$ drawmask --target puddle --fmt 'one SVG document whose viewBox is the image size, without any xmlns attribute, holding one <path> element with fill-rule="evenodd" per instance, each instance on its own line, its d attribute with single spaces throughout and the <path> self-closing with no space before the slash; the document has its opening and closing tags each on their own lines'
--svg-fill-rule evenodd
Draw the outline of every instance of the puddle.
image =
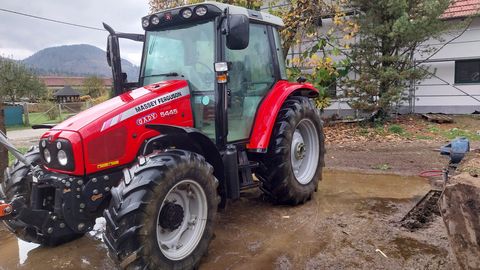
<svg viewBox="0 0 480 270">
<path fill-rule="evenodd" d="M 420 178 L 389 175 L 368 175 L 331 171 L 327 171 L 313 199 L 303 205 L 295 207 L 273 205 L 263 199 L 261 192 L 251 191 L 239 200 L 230 204 L 226 211 L 219 213 L 219 218 L 215 232 L 215 238 L 210 245 L 208 256 L 202 259 L 200 269 L 328 269 L 367 267 L 369 262 L 374 266 L 395 269 L 395 262 L 389 261 L 386 265 L 385 259 L 374 252 L 376 247 L 400 242 L 402 231 L 383 221 L 393 216 L 401 216 L 413 205 L 414 199 L 423 196 L 430 188 L 427 182 Z M 88 236 L 55 248 L 45 248 L 19 241 L 9 233 L 0 233 L 0 269 L 113 269 L 114 265 L 107 255 L 105 247 L 100 238 L 103 224 L 100 219 L 95 226 L 98 230 Z M 401 247 L 394 247 L 391 252 L 402 252 L 396 260 L 408 259 L 406 243 Z M 432 246 L 428 251 L 434 255 L 436 246 Z M 416 246 L 421 245 L 415 241 Z"/>
</svg>

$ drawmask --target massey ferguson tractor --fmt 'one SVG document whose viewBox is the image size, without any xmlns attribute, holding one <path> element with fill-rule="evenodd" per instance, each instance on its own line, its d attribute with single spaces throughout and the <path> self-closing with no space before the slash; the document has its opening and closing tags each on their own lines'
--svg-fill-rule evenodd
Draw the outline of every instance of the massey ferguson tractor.
<svg viewBox="0 0 480 270">
<path fill-rule="evenodd" d="M 24 155 L 19 154 L 3 136 L 3 143 L 18 159 L 7 170 L 0 191 L 0 217 L 8 228 L 22 240 L 49 246 L 61 244 L 80 237 L 93 228 L 96 218 L 103 216 L 106 220 L 104 241 L 121 268 L 136 269 L 191 269 L 197 267 L 212 238 L 218 208 L 225 208 L 228 201 L 238 199 L 243 190 L 259 187 L 275 203 L 295 205 L 303 203 L 311 198 L 321 178 L 324 164 L 324 138 L 320 116 L 311 99 L 319 92 L 302 78 L 295 83 L 287 81 L 279 31 L 283 24 L 281 19 L 266 13 L 214 2 L 206 2 L 167 10 L 143 17 L 141 21 L 145 35 L 117 33 L 108 25 L 104 25 L 108 32 L 107 61 L 112 68 L 115 97 L 78 114 L 55 126 L 36 126 L 49 129 L 41 138 L 38 146 L 33 147 Z M 119 38 L 143 42 L 143 53 L 138 83 L 129 82 L 121 67 Z"/>
</svg>

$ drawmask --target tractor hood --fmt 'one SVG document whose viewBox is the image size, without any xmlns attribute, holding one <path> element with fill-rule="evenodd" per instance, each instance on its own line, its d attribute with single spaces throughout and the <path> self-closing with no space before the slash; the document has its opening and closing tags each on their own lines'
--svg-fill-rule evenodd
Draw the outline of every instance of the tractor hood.
<svg viewBox="0 0 480 270">
<path fill-rule="evenodd" d="M 82 135 L 88 135 L 84 133 L 99 132 L 105 129 L 104 123 L 116 116 L 124 119 L 116 119 L 117 123 L 126 119 L 126 117 L 131 117 L 156 105 L 149 101 L 154 100 L 155 98 L 183 88 L 188 92 L 188 83 L 184 80 L 170 80 L 168 81 L 163 81 L 146 86 L 127 92 L 88 109 L 68 119 L 54 127 L 53 130 L 65 130 L 78 132 Z M 129 115 L 125 115 L 126 111 L 130 111 Z"/>
<path fill-rule="evenodd" d="M 70 168 L 62 167 L 50 162 L 48 168 L 63 173 L 70 173 L 77 175 L 90 174 L 113 167 L 126 165 L 133 161 L 142 145 L 145 141 L 159 135 L 158 131 L 148 128 L 146 124 L 153 125 L 157 124 L 193 127 L 193 118 L 190 99 L 190 93 L 187 81 L 183 80 L 170 80 L 156 83 L 127 92 L 82 112 L 68 119 L 45 133 L 42 137 L 44 144 L 51 148 L 52 155 L 56 156 L 57 151 L 55 147 L 59 142 L 67 140 L 67 144 L 71 145 L 75 162 Z"/>
</svg>

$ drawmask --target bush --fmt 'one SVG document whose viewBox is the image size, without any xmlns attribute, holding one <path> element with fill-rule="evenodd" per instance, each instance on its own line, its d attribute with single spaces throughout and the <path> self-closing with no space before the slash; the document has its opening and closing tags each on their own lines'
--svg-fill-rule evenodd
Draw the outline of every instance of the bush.
<svg viewBox="0 0 480 270">
<path fill-rule="evenodd" d="M 45 107 L 48 107 L 47 111 L 45 113 L 47 116 L 49 120 L 56 120 L 59 115 L 58 107 L 57 104 L 51 103 L 50 102 L 45 104 L 48 105 Z"/>
</svg>

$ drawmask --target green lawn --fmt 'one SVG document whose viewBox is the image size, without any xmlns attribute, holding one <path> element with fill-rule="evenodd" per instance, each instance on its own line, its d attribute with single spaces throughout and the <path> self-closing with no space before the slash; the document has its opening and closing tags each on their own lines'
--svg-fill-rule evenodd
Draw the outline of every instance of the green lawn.
<svg viewBox="0 0 480 270">
<path fill-rule="evenodd" d="M 11 166 L 16 159 L 10 152 L 9 150 L 8 154 L 9 166 Z M 29 147 L 17 147 L 18 150 L 22 153 L 26 153 L 28 151 Z"/>
<path fill-rule="evenodd" d="M 57 116 L 56 118 L 52 120 L 44 113 L 29 113 L 30 126 L 20 125 L 7 127 L 7 131 L 23 129 L 26 129 L 33 125 L 46 124 L 56 124 L 61 122 L 69 117 L 70 117 L 76 114 L 72 113 L 62 113 L 62 120 L 59 119 L 61 118 Z M 24 121 L 25 123 L 25 118 Z"/>
</svg>

